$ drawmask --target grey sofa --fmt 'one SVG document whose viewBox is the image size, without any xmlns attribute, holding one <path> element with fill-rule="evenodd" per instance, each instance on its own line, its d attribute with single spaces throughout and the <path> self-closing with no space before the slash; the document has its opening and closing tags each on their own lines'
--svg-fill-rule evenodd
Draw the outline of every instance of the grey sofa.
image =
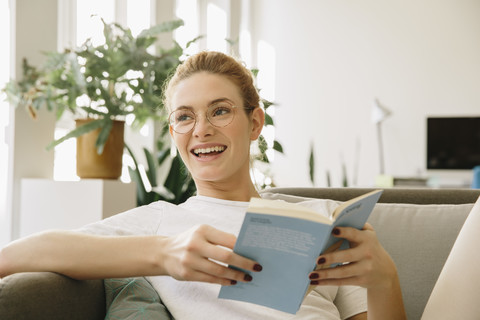
<svg viewBox="0 0 480 320">
<path fill-rule="evenodd" d="M 462 189 L 413 189 L 394 188 L 385 190 L 369 220 L 374 227 L 380 240 L 395 261 L 398 268 L 404 298 L 409 319 L 420 319 L 427 300 L 452 246 L 473 204 L 480 195 L 480 190 Z M 46 273 L 25 273 L 12 275 L 0 280 L 0 319 L 7 320 L 36 319 L 40 320 L 71 319 L 103 319 L 106 313 L 105 306 L 105 293 L 102 280 L 77 281 L 57 274 Z M 281 198 L 294 202 L 306 197 L 344 201 L 372 190 L 363 188 L 275 188 L 264 191 L 264 197 Z"/>
</svg>

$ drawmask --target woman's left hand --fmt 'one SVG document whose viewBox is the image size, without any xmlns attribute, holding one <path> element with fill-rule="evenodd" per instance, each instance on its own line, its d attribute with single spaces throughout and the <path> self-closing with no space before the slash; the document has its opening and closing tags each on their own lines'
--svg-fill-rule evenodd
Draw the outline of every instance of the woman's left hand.
<svg viewBox="0 0 480 320">
<path fill-rule="evenodd" d="M 367 223 L 362 230 L 345 227 L 338 227 L 334 229 L 333 236 L 345 239 L 350 242 L 350 248 L 345 250 L 339 250 L 320 255 L 317 261 L 320 268 L 325 267 L 309 274 L 312 285 L 332 285 L 336 286 L 349 285 L 354 285 L 369 288 L 388 289 L 398 281 L 396 266 L 390 256 L 378 241 L 376 234 L 372 226 Z M 343 265 L 331 268 L 330 269 L 329 265 L 340 263 Z"/>
</svg>

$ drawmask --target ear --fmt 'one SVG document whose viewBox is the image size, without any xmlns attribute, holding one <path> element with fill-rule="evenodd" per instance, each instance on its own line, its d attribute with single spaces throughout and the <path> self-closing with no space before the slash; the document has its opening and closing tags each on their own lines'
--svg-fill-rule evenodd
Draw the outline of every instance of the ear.
<svg viewBox="0 0 480 320">
<path fill-rule="evenodd" d="M 264 125 L 265 119 L 265 115 L 263 110 L 259 107 L 256 107 L 252 112 L 252 126 L 251 130 L 250 139 L 253 141 L 257 139 L 258 139 L 259 135 L 260 135 Z"/>
<path fill-rule="evenodd" d="M 173 139 L 173 130 L 171 125 L 169 125 L 169 132 L 172 139 Z"/>
</svg>

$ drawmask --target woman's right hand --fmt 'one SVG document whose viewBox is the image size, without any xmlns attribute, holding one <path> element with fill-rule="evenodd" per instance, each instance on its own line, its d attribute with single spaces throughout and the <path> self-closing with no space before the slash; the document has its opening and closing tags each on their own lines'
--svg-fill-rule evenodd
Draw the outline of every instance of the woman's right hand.
<svg viewBox="0 0 480 320">
<path fill-rule="evenodd" d="M 241 256 L 232 251 L 236 241 L 236 237 L 232 234 L 226 233 L 208 225 L 199 225 L 188 230 L 178 235 L 164 238 L 162 240 L 162 248 L 159 262 L 164 269 L 164 273 L 169 275 L 178 280 L 209 282 L 224 285 L 234 285 L 238 281 L 247 282 L 252 280 L 252 276 L 243 272 L 227 267 L 231 265 L 246 270 L 257 272 L 262 270 L 261 265 L 254 261 Z"/>
</svg>

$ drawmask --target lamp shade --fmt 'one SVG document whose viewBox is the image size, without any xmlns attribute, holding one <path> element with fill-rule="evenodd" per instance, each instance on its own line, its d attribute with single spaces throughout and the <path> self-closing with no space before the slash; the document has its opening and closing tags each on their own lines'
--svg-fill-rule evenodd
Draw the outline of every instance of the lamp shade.
<svg viewBox="0 0 480 320">
<path fill-rule="evenodd" d="M 392 112 L 379 102 L 380 101 L 376 98 L 373 103 L 371 115 L 371 119 L 372 123 L 377 124 L 383 122 L 386 118 L 392 114 Z"/>
</svg>

